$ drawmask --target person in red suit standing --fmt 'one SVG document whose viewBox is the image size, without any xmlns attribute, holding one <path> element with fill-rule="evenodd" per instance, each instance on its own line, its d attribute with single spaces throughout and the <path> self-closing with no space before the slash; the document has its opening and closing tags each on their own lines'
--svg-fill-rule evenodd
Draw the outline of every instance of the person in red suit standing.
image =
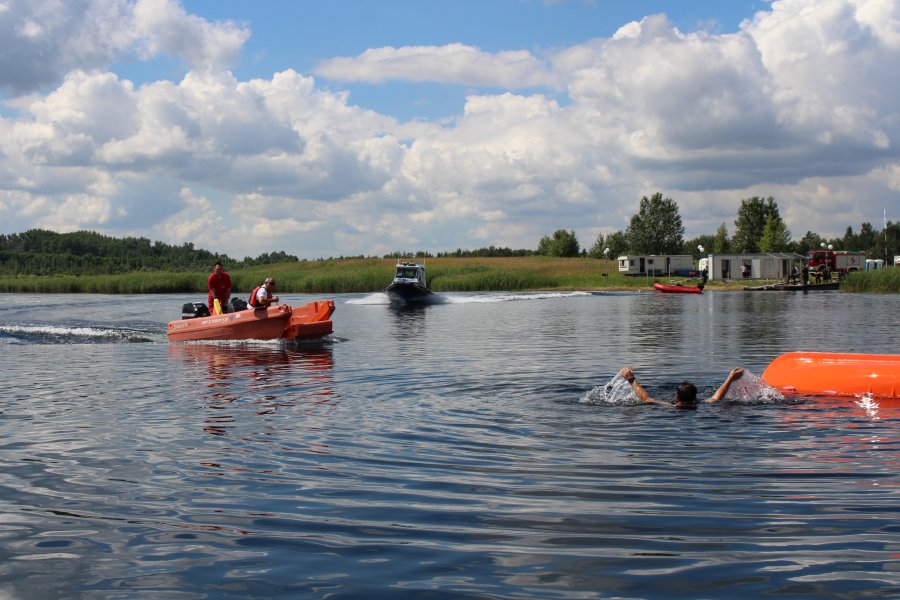
<svg viewBox="0 0 900 600">
<path fill-rule="evenodd" d="M 214 300 L 218 299 L 221 305 L 223 312 L 227 310 L 226 308 L 230 298 L 232 287 L 230 276 L 224 270 L 221 262 L 216 262 L 214 266 L 214 270 L 208 279 L 208 305 L 211 313 L 214 309 Z"/>
</svg>

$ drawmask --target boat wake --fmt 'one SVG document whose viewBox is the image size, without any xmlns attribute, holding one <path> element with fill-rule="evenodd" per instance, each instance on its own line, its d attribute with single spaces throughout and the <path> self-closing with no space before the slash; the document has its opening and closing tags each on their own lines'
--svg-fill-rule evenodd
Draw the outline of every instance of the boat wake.
<svg viewBox="0 0 900 600">
<path fill-rule="evenodd" d="M 588 292 L 576 291 L 572 292 L 532 292 L 510 293 L 496 293 L 473 295 L 463 295 L 449 294 L 445 296 L 447 303 L 452 304 L 502 303 L 503 302 L 556 299 L 589 296 L 592 294 Z"/>
<path fill-rule="evenodd" d="M 575 291 L 571 292 L 541 292 L 501 293 L 474 293 L 470 294 L 454 293 L 436 294 L 429 296 L 427 301 L 419 304 L 437 305 L 444 304 L 485 304 L 518 301 L 555 299 L 588 296 L 594 295 L 590 292 Z M 388 305 L 392 303 L 385 293 L 371 293 L 365 297 L 351 299 L 346 302 L 347 304 L 362 305 Z"/>
<path fill-rule="evenodd" d="M 96 326 L 72 326 L 45 324 L 0 324 L 0 343 L 13 344 L 21 343 L 26 344 L 72 344 L 95 343 L 141 343 L 166 341 L 164 332 L 124 328 L 119 328 Z"/>
<path fill-rule="evenodd" d="M 361 298 L 355 298 L 347 300 L 346 304 L 361 305 L 386 305 L 390 303 L 390 301 L 387 295 L 381 292 L 370 294 Z"/>
<path fill-rule="evenodd" d="M 281 338 L 273 339 L 236 339 L 214 340 L 192 340 L 173 343 L 189 347 L 199 346 L 227 348 L 268 349 L 302 348 L 311 347 L 317 347 L 329 344 L 336 344 L 348 341 L 348 338 L 342 338 L 332 333 L 318 338 L 286 340 Z"/>
</svg>

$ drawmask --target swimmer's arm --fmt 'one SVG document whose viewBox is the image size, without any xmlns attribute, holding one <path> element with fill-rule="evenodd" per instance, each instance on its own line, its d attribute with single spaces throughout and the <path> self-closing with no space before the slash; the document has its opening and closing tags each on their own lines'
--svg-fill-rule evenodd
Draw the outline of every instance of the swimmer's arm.
<svg viewBox="0 0 900 600">
<path fill-rule="evenodd" d="M 735 367 L 730 373 L 723 383 L 715 393 L 707 402 L 715 402 L 721 400 L 727 393 L 730 387 L 734 381 L 742 377 L 744 370 L 739 367 Z"/>
<path fill-rule="evenodd" d="M 621 369 L 619 373 L 630 384 L 633 391 L 638 399 L 643 402 L 650 403 L 665 404 L 656 400 L 652 399 L 636 379 L 634 375 L 633 369 L 625 367 Z"/>
</svg>

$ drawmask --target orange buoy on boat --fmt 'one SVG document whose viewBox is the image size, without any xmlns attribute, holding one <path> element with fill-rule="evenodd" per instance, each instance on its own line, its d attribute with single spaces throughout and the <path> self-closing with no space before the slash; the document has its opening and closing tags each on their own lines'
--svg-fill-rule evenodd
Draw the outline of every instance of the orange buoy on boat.
<svg viewBox="0 0 900 600">
<path fill-rule="evenodd" d="M 762 374 L 762 379 L 769 385 L 783 391 L 815 395 L 852 396 L 870 395 L 885 398 L 900 398 L 900 355 L 814 352 L 789 352 L 774 359 Z"/>
</svg>

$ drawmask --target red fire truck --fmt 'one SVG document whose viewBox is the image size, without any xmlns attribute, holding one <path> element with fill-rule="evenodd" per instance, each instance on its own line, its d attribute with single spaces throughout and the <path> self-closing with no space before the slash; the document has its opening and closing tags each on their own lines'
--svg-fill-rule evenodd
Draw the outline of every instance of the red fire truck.
<svg viewBox="0 0 900 600">
<path fill-rule="evenodd" d="M 812 250 L 807 255 L 806 259 L 810 270 L 814 270 L 822 268 L 826 266 L 830 268 L 832 272 L 843 273 L 862 270 L 865 264 L 866 256 L 865 252 L 827 250 Z"/>
</svg>

